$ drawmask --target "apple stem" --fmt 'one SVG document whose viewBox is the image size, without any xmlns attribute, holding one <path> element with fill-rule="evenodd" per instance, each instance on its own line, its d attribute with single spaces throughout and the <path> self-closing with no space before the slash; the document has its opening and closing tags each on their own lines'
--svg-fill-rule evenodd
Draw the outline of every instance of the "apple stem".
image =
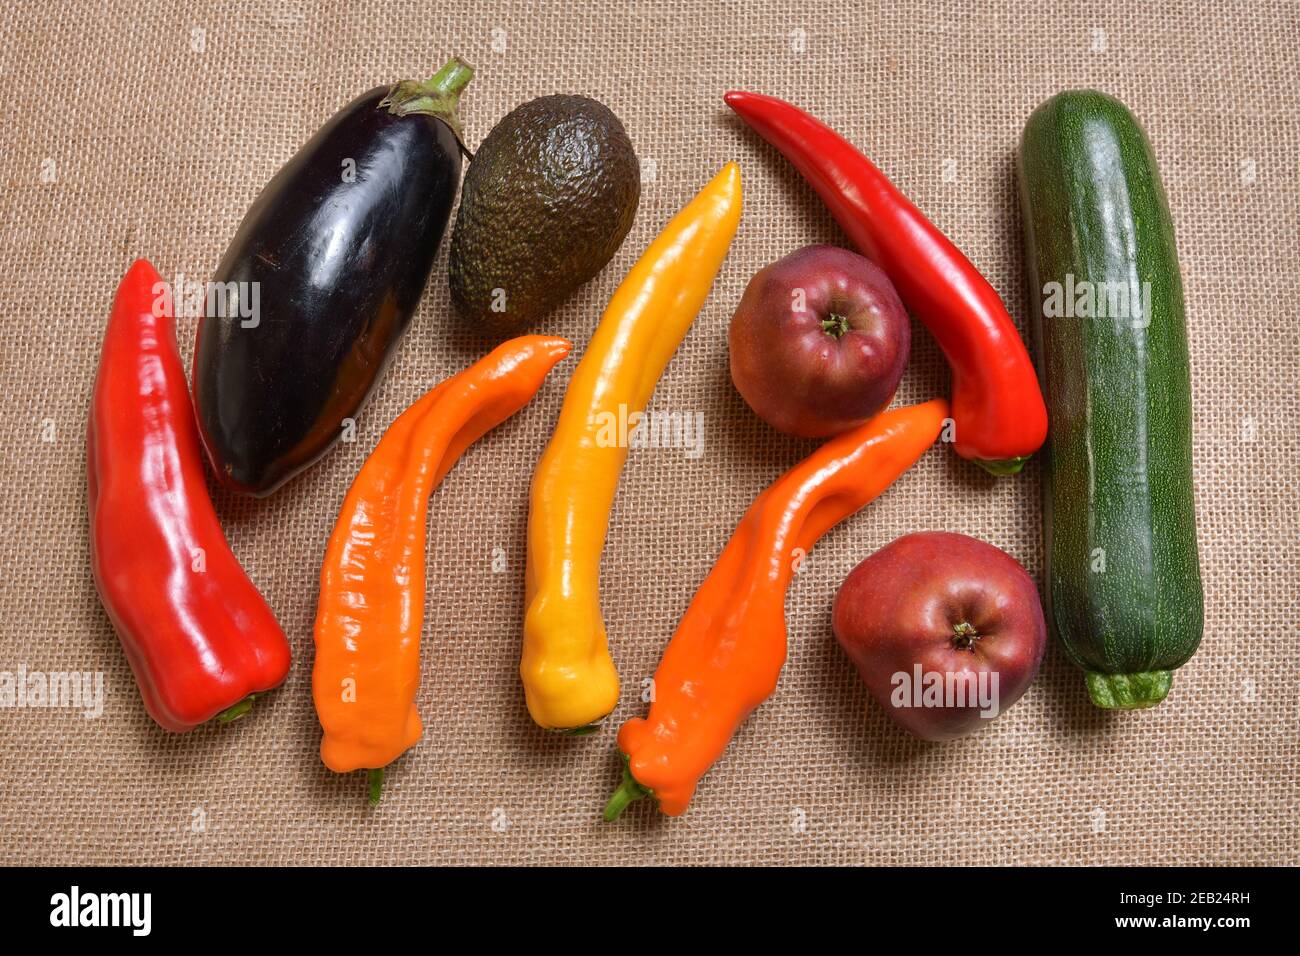
<svg viewBox="0 0 1300 956">
<path fill-rule="evenodd" d="M 821 321 L 822 330 L 837 339 L 841 338 L 848 330 L 849 326 L 847 317 L 836 313 L 832 313 Z"/>
<path fill-rule="evenodd" d="M 953 646 L 960 650 L 973 650 L 974 644 L 978 641 L 980 636 L 973 625 L 964 621 L 954 626 L 955 636 L 953 640 Z"/>
</svg>

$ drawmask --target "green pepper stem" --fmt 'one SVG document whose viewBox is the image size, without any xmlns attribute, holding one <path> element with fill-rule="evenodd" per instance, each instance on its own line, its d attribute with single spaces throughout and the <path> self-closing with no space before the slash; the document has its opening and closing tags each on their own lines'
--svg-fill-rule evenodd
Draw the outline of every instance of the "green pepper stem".
<svg viewBox="0 0 1300 956">
<path fill-rule="evenodd" d="M 614 822 L 630 804 L 651 794 L 651 790 L 636 781 L 629 768 L 625 763 L 623 778 L 620 785 L 609 800 L 604 809 L 603 818 L 604 822 Z"/>
<path fill-rule="evenodd" d="M 992 475 L 996 477 L 1004 477 L 1014 475 L 1020 472 L 1031 456 L 1022 456 L 1003 460 L 991 460 L 975 459 L 976 463 Z"/>
<path fill-rule="evenodd" d="M 248 713 L 251 709 L 256 696 L 255 694 L 251 694 L 218 715 L 216 719 L 219 724 L 227 724 L 239 719 Z"/>
<path fill-rule="evenodd" d="M 368 770 L 367 774 L 368 796 L 368 801 L 371 806 L 377 805 L 380 801 L 382 793 L 384 778 L 384 768 L 374 768 Z"/>
</svg>

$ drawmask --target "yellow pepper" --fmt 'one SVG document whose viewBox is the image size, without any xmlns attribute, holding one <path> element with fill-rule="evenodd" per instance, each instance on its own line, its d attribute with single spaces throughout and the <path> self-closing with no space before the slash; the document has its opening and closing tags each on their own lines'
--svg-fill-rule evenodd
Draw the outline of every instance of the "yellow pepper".
<svg viewBox="0 0 1300 956">
<path fill-rule="evenodd" d="M 619 692 L 618 676 L 609 653 L 599 598 L 599 569 L 610 513 L 628 449 L 610 422 L 637 422 L 666 366 L 700 310 L 731 244 L 741 213 L 740 168 L 731 162 L 663 229 L 615 292 L 570 382 L 554 434 L 537 467 L 531 489 L 526 572 L 526 604 L 521 671 L 529 712 L 540 727 L 586 733 L 615 708 Z"/>
</svg>

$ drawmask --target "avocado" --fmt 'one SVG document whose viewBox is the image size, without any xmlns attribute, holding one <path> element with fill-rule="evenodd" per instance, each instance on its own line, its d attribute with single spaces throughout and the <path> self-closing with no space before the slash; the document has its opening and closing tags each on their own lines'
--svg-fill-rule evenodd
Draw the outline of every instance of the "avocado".
<svg viewBox="0 0 1300 956">
<path fill-rule="evenodd" d="M 618 116 L 598 101 L 578 95 L 547 95 L 522 104 L 505 116 L 490 132 L 473 157 L 463 183 L 461 202 L 453 230 L 449 260 L 449 282 L 454 306 L 469 321 L 495 335 L 517 332 L 550 311 L 607 265 L 631 228 L 640 197 L 640 166 L 629 138 Z"/>
</svg>

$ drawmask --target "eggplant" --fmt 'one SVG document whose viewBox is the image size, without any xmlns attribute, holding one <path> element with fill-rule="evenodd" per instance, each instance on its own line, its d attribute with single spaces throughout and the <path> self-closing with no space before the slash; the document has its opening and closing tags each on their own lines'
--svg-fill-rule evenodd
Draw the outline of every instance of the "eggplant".
<svg viewBox="0 0 1300 956">
<path fill-rule="evenodd" d="M 425 286 L 449 218 L 460 177 L 462 145 L 455 107 L 473 69 L 455 57 L 429 80 L 372 89 L 340 110 L 274 175 L 247 212 L 216 273 L 198 329 L 194 356 L 193 391 L 201 440 L 220 482 L 236 492 L 266 496 L 317 461 L 342 435 L 344 422 L 358 413 L 384 371 L 410 321 Z"/>
</svg>

